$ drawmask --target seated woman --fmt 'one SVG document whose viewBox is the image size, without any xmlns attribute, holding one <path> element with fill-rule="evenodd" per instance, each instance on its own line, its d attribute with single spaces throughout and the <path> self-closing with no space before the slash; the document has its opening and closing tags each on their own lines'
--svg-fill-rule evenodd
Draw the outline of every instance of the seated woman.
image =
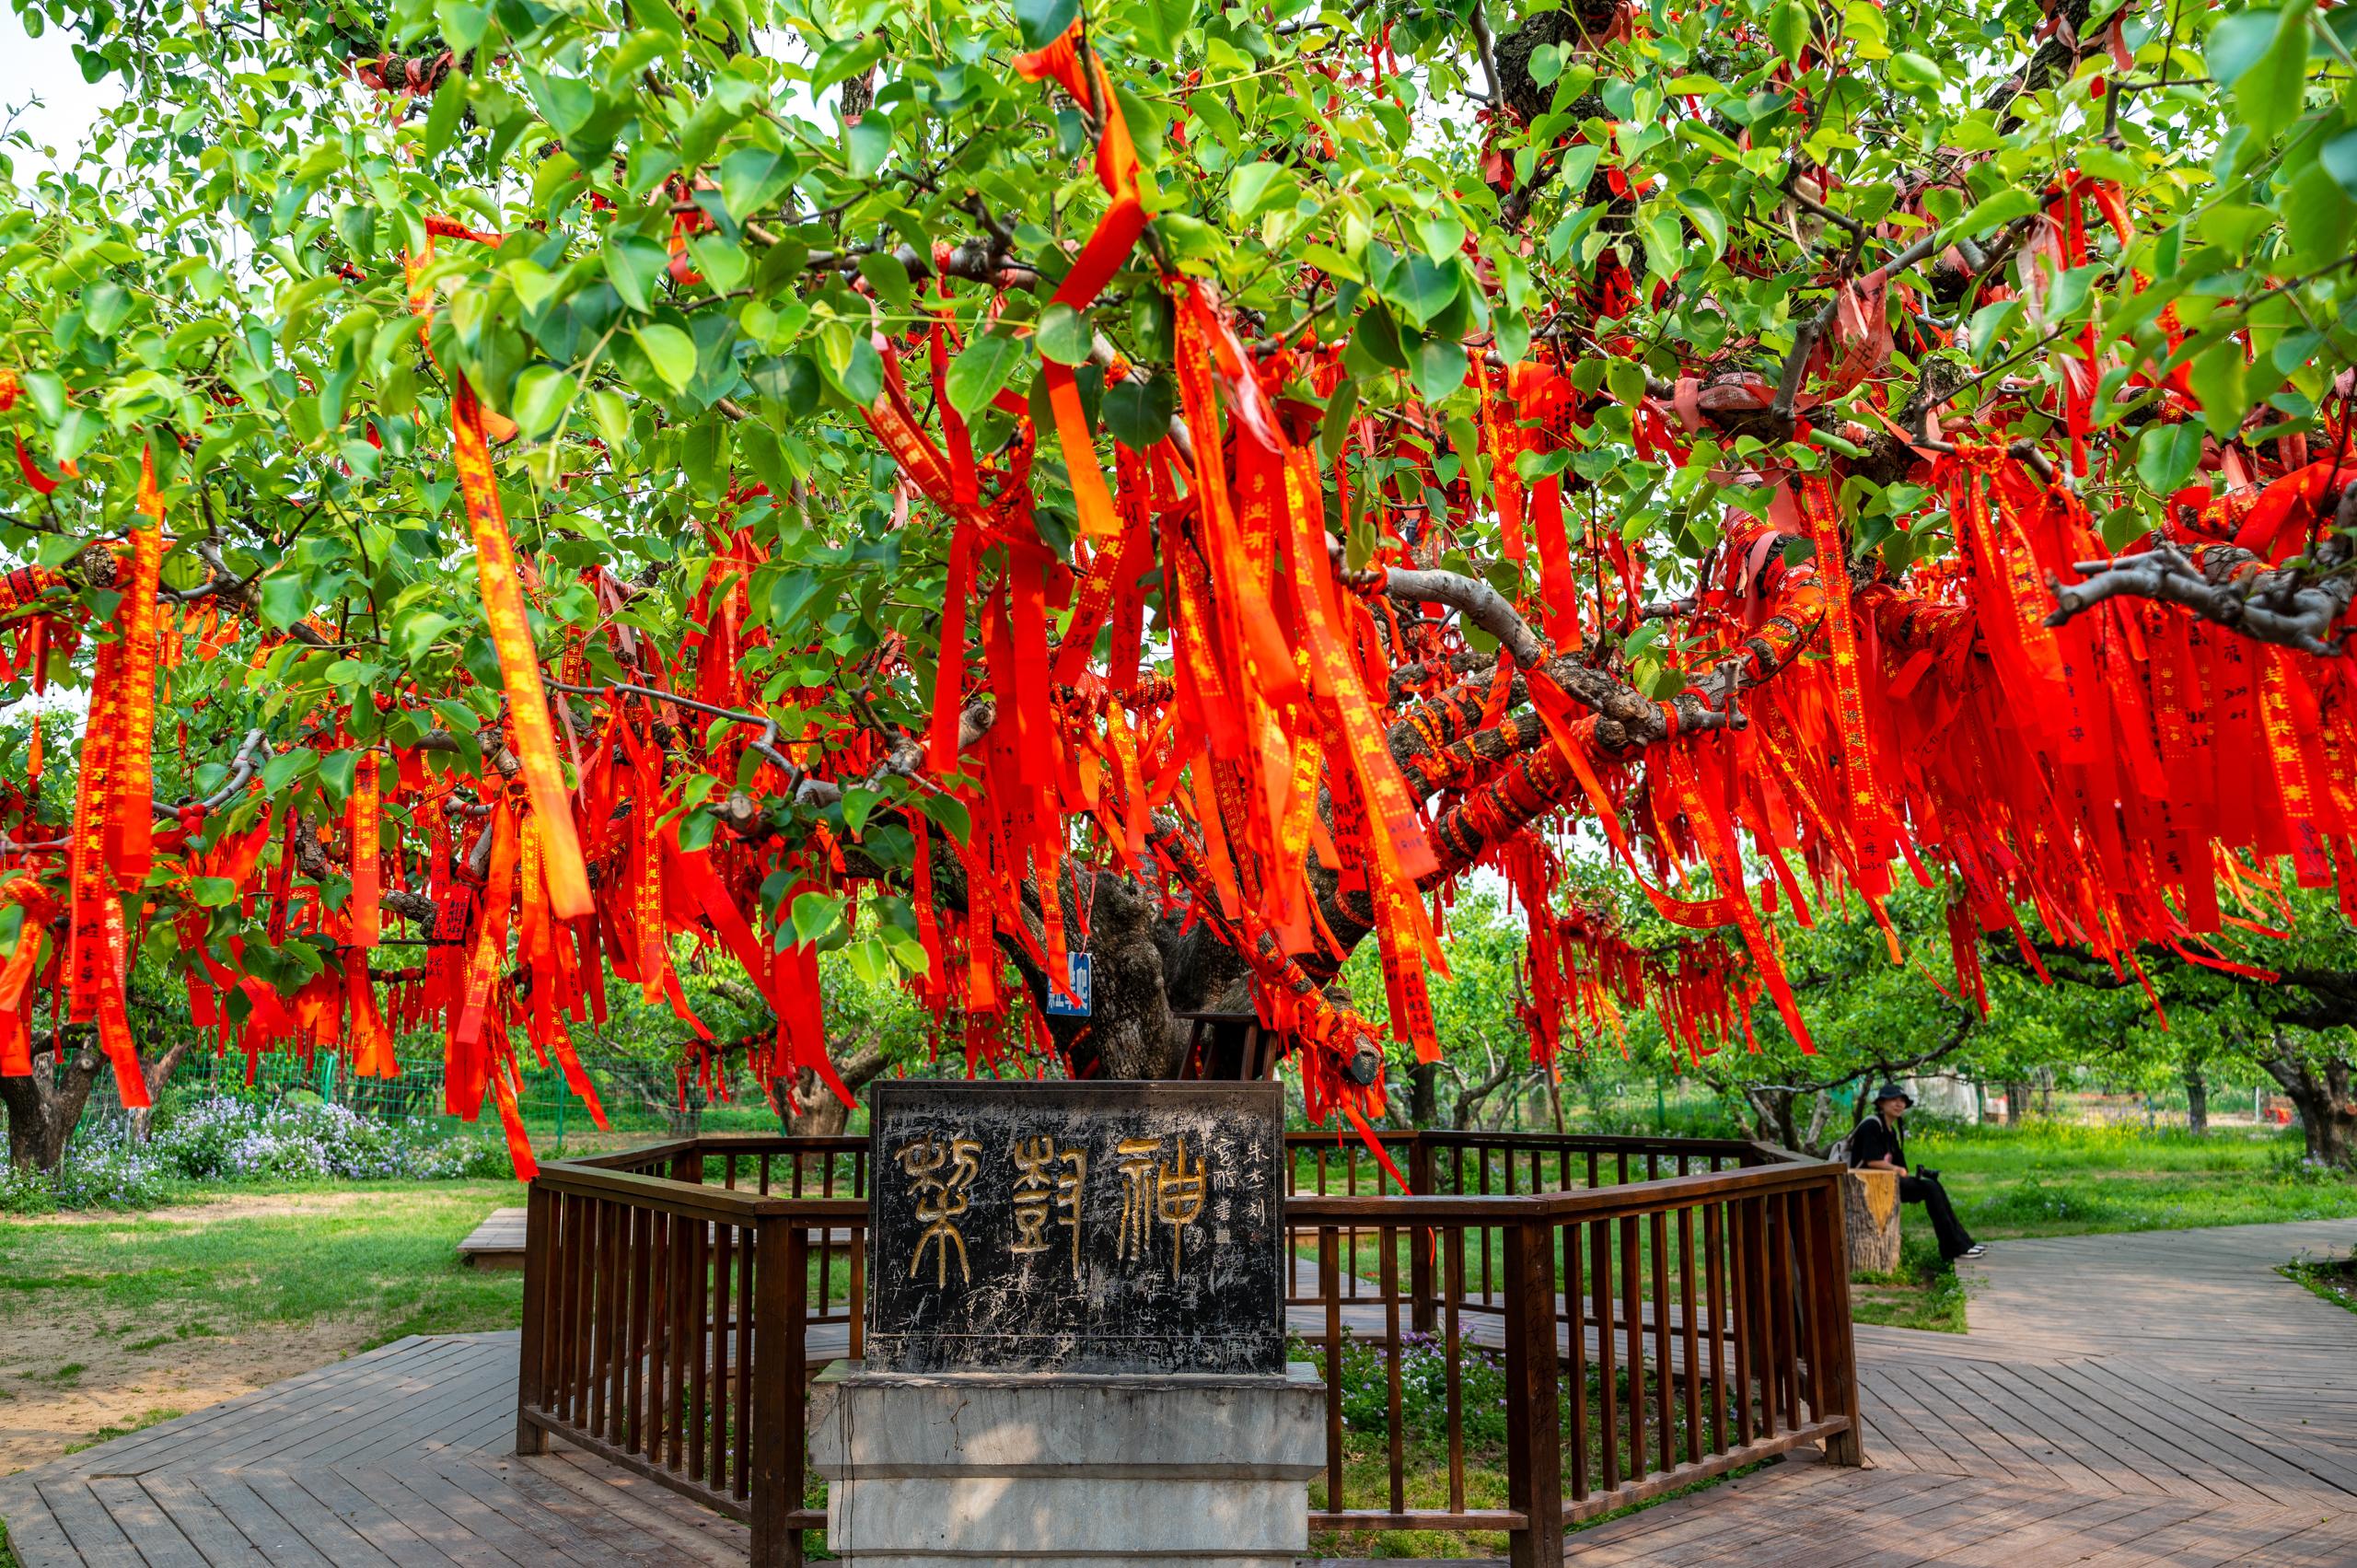
<svg viewBox="0 0 2357 1568">
<path fill-rule="evenodd" d="M 1921 1202 L 1925 1206 L 1944 1260 L 1983 1256 L 1987 1248 L 1975 1242 L 1956 1217 L 1951 1202 L 1934 1171 L 1910 1172 L 1904 1154 L 1904 1113 L 1914 1102 L 1898 1085 L 1887 1083 L 1876 1091 L 1873 1114 L 1863 1120 L 1848 1139 L 1848 1159 L 1852 1168 L 1893 1170 L 1900 1173 L 1899 1196 L 1903 1202 Z"/>
</svg>

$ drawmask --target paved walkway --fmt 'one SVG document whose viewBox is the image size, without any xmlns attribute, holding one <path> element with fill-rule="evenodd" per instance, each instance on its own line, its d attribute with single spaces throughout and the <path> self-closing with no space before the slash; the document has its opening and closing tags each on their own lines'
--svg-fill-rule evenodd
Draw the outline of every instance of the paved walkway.
<svg viewBox="0 0 2357 1568">
<path fill-rule="evenodd" d="M 1868 1469 L 1790 1461 L 1570 1538 L 1581 1565 L 1742 1563 L 1747 1568 L 1896 1568 L 1935 1563 L 2008 1568 L 2087 1563 L 2107 1568 L 2349 1568 L 2357 1563 L 2357 1318 L 2271 1272 L 2295 1254 L 2357 1247 L 2357 1220 L 2003 1244 L 1993 1248 L 1969 1306 L 1969 1337 L 1859 1330 Z M 523 1568 L 744 1562 L 746 1531 L 642 1479 L 575 1453 L 514 1457 L 515 1334 L 416 1337 L 1 1481 L 0 1511 L 25 1568 Z"/>
<path fill-rule="evenodd" d="M 1758 1568 L 1893 1568 L 1926 1562 L 2029 1568 L 2065 1564 L 2349 1568 L 2357 1562 L 2357 1317 L 2272 1272 L 2296 1255 L 2357 1247 L 2357 1219 L 2328 1222 L 1998 1243 L 1977 1268 L 1965 1337 L 1869 1327 L 1858 1330 L 1868 1469 L 1789 1463 L 1572 1538 L 1573 1560 L 1585 1567 L 1738 1562 Z"/>
</svg>

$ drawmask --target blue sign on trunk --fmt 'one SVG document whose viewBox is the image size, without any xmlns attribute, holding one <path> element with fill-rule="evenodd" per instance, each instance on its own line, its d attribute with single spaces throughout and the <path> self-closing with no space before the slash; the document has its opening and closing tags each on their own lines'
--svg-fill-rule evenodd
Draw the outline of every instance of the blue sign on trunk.
<svg viewBox="0 0 2357 1568">
<path fill-rule="evenodd" d="M 1093 1005 L 1090 955 L 1085 952 L 1068 953 L 1069 974 L 1065 994 L 1060 994 L 1052 984 L 1049 988 L 1046 1010 L 1051 1015 L 1071 1016 L 1091 1016 Z"/>
</svg>

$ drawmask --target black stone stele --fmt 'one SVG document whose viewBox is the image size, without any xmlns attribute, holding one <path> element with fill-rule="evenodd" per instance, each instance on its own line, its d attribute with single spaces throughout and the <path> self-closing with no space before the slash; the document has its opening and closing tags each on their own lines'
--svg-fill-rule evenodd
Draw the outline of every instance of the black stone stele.
<svg viewBox="0 0 2357 1568">
<path fill-rule="evenodd" d="M 1159 1082 L 998 1084 L 921 1081 L 873 1086 L 866 1365 L 871 1370 L 1283 1373 L 1283 1088 L 1276 1082 L 1215 1085 Z"/>
</svg>

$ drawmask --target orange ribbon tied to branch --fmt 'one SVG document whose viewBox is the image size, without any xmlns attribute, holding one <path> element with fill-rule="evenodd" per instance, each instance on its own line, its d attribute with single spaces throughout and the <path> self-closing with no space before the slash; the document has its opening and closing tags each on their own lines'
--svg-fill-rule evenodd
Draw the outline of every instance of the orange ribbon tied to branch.
<svg viewBox="0 0 2357 1568">
<path fill-rule="evenodd" d="M 1074 311 L 1086 308 L 1129 257 L 1148 221 L 1139 194 L 1139 164 L 1125 120 L 1103 68 L 1092 53 L 1083 62 L 1078 21 L 1047 48 L 1016 57 L 1016 71 L 1028 79 L 1051 77 L 1100 122 L 1096 168 L 1111 203 L 1051 297 Z M 1093 447 L 1072 366 L 1046 359 L 1042 374 L 1084 532 L 1097 539 L 1119 535 L 1120 527 Z"/>
<path fill-rule="evenodd" d="M 464 374 L 453 373 L 451 406 L 454 451 L 474 543 L 482 598 L 500 664 L 524 776 L 540 825 L 552 908 L 559 919 L 576 919 L 594 912 L 575 825 L 571 799 L 559 762 L 554 733 L 511 542 L 507 532 L 477 399 Z"/>
</svg>

